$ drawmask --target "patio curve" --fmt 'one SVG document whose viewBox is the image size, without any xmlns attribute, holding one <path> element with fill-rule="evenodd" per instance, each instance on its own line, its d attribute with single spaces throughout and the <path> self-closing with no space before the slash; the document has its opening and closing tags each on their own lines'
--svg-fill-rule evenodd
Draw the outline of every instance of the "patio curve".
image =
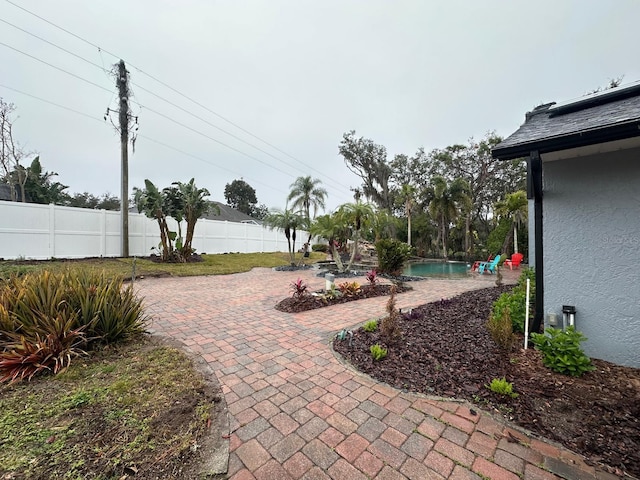
<svg viewBox="0 0 640 480">
<path fill-rule="evenodd" d="M 323 288 L 324 280 L 315 276 L 316 271 L 278 272 L 262 267 L 245 273 L 222 276 L 145 279 L 135 284 L 154 320 L 150 330 L 180 340 L 202 356 L 219 378 L 228 407 L 231 431 L 228 478 L 235 480 L 310 480 L 479 479 L 547 480 L 556 479 L 607 479 L 619 478 L 587 465 L 579 455 L 506 424 L 464 402 L 438 400 L 399 391 L 352 370 L 334 357 L 329 343 L 335 332 L 384 314 L 385 296 L 294 314 L 281 313 L 273 308 L 278 300 L 290 294 L 289 284 L 301 277 L 313 289 Z M 494 276 L 476 276 L 461 280 L 430 280 L 412 283 L 413 291 L 398 295 L 398 307 L 406 308 L 493 285 Z M 506 281 L 514 281 L 516 272 L 505 272 Z"/>
</svg>

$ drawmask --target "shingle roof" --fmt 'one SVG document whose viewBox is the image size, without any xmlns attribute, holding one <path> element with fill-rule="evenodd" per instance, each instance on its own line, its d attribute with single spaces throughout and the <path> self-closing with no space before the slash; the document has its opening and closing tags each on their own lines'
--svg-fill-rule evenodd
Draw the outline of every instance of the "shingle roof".
<svg viewBox="0 0 640 480">
<path fill-rule="evenodd" d="M 560 104 L 550 103 L 537 107 L 531 112 L 527 113 L 525 123 L 516 131 L 493 149 L 494 157 L 507 159 L 525 155 L 533 149 L 543 153 L 640 135 L 640 85 L 636 84 L 629 88 L 623 88 L 606 96 L 585 97 L 575 102 Z"/>
<path fill-rule="evenodd" d="M 220 202 L 214 202 L 213 203 L 217 205 L 219 209 L 219 214 L 212 210 L 210 213 L 203 217 L 210 220 L 214 220 L 236 222 L 255 220 L 254 218 L 239 211 L 231 207 Z"/>
</svg>

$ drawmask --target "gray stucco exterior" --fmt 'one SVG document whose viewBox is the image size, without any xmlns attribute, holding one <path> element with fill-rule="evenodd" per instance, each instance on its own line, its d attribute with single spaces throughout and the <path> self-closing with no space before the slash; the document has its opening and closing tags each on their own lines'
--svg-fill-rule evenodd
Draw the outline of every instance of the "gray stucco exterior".
<svg viewBox="0 0 640 480">
<path fill-rule="evenodd" d="M 576 327 L 589 338 L 583 346 L 588 355 L 627 366 L 640 367 L 640 147 L 621 151 L 554 161 L 543 161 L 544 207 L 543 211 L 544 277 L 544 314 L 555 313 L 561 320 L 563 304 L 576 307 Z"/>
</svg>

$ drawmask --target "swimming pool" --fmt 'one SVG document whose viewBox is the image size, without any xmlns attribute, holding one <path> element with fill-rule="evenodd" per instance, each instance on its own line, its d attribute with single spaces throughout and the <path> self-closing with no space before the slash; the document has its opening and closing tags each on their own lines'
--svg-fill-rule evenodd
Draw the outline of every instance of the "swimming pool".
<svg viewBox="0 0 640 480">
<path fill-rule="evenodd" d="M 466 276 L 471 266 L 464 262 L 454 262 L 450 261 L 446 262 L 428 261 L 411 263 L 403 271 L 404 275 L 412 276 L 435 277 L 461 277 Z"/>
</svg>

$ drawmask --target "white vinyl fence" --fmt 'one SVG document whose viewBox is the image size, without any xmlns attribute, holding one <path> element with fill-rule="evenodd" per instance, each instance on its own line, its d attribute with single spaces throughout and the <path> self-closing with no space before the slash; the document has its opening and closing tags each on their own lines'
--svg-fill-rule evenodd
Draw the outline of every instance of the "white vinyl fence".
<svg viewBox="0 0 640 480">
<path fill-rule="evenodd" d="M 105 257 L 116 257 L 121 255 L 121 227 L 120 212 L 4 201 L 0 201 L 0 259 L 30 259 Z M 198 253 L 215 253 L 238 252 L 242 253 L 287 251 L 287 241 L 282 231 L 268 229 L 259 225 L 201 219 L 196 224 L 193 245 Z M 157 222 L 141 214 L 129 213 L 129 248 L 131 256 L 149 256 L 152 247 L 157 247 L 160 240 Z M 307 237 L 305 232 L 298 232 L 296 250 L 300 249 Z M 177 230 L 177 224 L 173 219 L 169 219 L 170 230 Z M 183 236 L 186 232 L 186 225 L 182 224 Z"/>
</svg>

